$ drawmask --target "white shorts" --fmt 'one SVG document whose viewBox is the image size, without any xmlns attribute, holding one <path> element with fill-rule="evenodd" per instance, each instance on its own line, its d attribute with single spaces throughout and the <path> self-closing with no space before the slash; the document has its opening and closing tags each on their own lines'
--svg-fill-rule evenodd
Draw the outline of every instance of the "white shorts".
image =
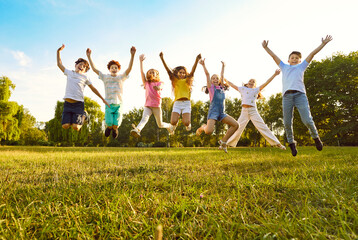
<svg viewBox="0 0 358 240">
<path fill-rule="evenodd" d="M 172 112 L 175 112 L 181 114 L 187 113 L 191 113 L 191 104 L 190 100 L 187 100 L 183 101 L 175 101 L 174 103 Z"/>
</svg>

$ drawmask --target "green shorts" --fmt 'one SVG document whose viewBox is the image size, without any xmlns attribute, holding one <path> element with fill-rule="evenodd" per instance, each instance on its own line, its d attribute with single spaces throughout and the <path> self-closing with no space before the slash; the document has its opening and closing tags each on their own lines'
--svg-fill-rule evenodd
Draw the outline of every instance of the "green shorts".
<svg viewBox="0 0 358 240">
<path fill-rule="evenodd" d="M 110 106 L 109 108 L 106 104 L 105 111 L 105 122 L 107 126 L 114 126 L 112 125 L 120 126 L 120 125 L 122 121 L 122 110 L 121 112 L 122 106 L 121 108 L 120 104 L 110 104 Z"/>
</svg>

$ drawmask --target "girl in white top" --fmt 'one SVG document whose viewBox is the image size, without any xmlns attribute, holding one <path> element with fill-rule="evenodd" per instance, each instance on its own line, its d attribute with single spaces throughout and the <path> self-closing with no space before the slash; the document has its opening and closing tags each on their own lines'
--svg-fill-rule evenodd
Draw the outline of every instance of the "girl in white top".
<svg viewBox="0 0 358 240">
<path fill-rule="evenodd" d="M 280 74 L 279 68 L 265 83 L 258 87 L 256 87 L 256 79 L 250 79 L 249 82 L 242 87 L 238 87 L 229 81 L 228 82 L 230 86 L 239 91 L 242 97 L 242 108 L 240 116 L 238 120 L 239 126 L 238 130 L 231 136 L 227 142 L 227 145 L 235 148 L 239 140 L 243 131 L 250 120 L 258 130 L 270 144 L 270 145 L 278 147 L 283 150 L 287 149 L 279 142 L 279 141 L 276 137 L 270 130 L 264 122 L 257 110 L 256 101 L 258 98 L 262 98 L 260 91 L 270 83 L 276 76 Z"/>
</svg>

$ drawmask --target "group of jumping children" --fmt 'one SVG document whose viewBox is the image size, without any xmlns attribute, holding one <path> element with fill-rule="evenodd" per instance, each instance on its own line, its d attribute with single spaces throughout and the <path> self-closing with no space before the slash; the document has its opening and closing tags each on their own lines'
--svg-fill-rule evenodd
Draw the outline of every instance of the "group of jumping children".
<svg viewBox="0 0 358 240">
<path fill-rule="evenodd" d="M 271 50 L 268 46 L 268 41 L 263 41 L 262 46 L 279 67 L 269 79 L 257 88 L 255 79 L 251 79 L 241 87 L 224 78 L 225 63 L 221 61 L 222 65 L 221 74 L 210 75 L 205 65 L 205 60 L 198 54 L 190 72 L 183 66 L 179 66 L 172 69 L 165 62 L 163 53 L 158 54 L 170 78 L 174 95 L 174 101 L 170 123 L 162 122 L 161 93 L 163 83 L 160 79 L 158 70 L 150 69 L 145 74 L 143 68 L 144 54 L 139 56 L 142 83 L 145 89 L 145 103 L 142 118 L 138 125 L 132 124 L 131 135 L 137 138 L 153 113 L 159 128 L 166 128 L 170 135 L 174 135 L 180 116 L 187 131 L 191 131 L 191 104 L 190 100 L 195 71 L 198 63 L 202 66 L 206 76 L 205 92 L 209 94 L 210 106 L 207 118 L 207 123 L 199 127 L 196 131 L 196 136 L 204 132 L 209 135 L 213 133 L 216 121 L 221 121 L 229 126 L 225 135 L 219 142 L 219 148 L 227 153 L 228 146 L 235 148 L 243 131 L 250 120 L 258 130 L 270 144 L 284 150 L 286 149 L 269 129 L 257 111 L 256 100 L 262 98 L 261 91 L 282 71 L 283 118 L 286 137 L 293 156 L 297 155 L 296 143 L 293 136 L 293 111 L 295 106 L 298 110 L 302 121 L 309 130 L 311 136 L 314 140 L 317 150 L 321 151 L 323 147 L 311 114 L 304 84 L 304 72 L 313 58 L 326 44 L 332 40 L 331 36 L 327 35 L 318 47 L 309 54 L 305 60 L 301 62 L 302 57 L 300 52 L 294 51 L 288 57 L 288 64 L 283 63 Z M 110 74 L 104 74 L 95 67 L 91 57 L 92 50 L 88 48 L 86 52 L 89 62 L 80 57 L 75 63 L 75 71 L 68 70 L 62 64 L 60 53 L 66 46 L 62 45 L 57 51 L 57 65 L 67 77 L 67 81 L 62 118 L 62 125 L 64 129 L 72 128 L 79 131 L 84 123 L 89 120 L 84 108 L 84 89 L 86 85 L 105 103 L 105 121 L 106 125 L 105 136 L 109 137 L 112 133 L 113 138 L 118 137 L 118 128 L 122 120 L 122 105 L 123 83 L 128 78 L 132 68 L 136 51 L 135 47 L 130 48 L 131 57 L 129 65 L 123 74 L 119 73 L 121 66 L 118 61 L 112 60 L 107 65 Z M 225 113 L 225 93 L 230 86 L 239 92 L 242 100 L 240 117 L 237 121 Z M 104 99 L 85 74 L 91 67 L 103 82 L 105 89 L 105 97 Z"/>
</svg>

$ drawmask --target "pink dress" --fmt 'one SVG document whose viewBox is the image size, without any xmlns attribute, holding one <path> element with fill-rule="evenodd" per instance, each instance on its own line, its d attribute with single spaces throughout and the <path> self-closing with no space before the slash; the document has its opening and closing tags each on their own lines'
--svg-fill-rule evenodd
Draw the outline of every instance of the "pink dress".
<svg viewBox="0 0 358 240">
<path fill-rule="evenodd" d="M 145 103 L 145 107 L 160 107 L 161 105 L 161 90 L 158 91 L 153 88 L 155 86 L 160 87 L 162 83 L 163 82 L 146 82 L 145 85 L 146 92 L 145 93 L 146 101 Z"/>
</svg>

